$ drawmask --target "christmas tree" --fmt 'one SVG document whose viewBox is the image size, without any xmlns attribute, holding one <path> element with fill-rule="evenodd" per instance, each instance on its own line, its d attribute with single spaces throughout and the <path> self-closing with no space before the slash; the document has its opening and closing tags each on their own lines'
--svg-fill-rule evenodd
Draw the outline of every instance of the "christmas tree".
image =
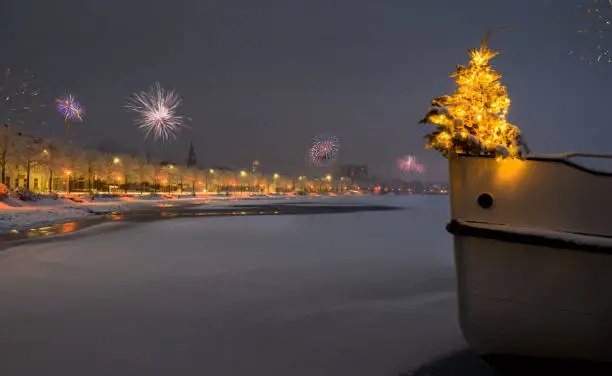
<svg viewBox="0 0 612 376">
<path fill-rule="evenodd" d="M 468 51 L 472 59 L 467 67 L 459 65 L 451 75 L 455 80 L 458 89 L 451 96 L 447 95 L 433 99 L 432 108 L 420 123 L 436 125 L 436 130 L 427 135 L 428 143 L 427 147 L 440 151 L 443 156 L 448 157 L 450 152 L 480 156 L 485 156 L 523 158 L 527 151 L 526 146 L 521 139 L 521 132 L 517 127 L 507 122 L 506 118 L 510 104 L 506 89 L 500 82 L 501 75 L 493 70 L 488 62 L 499 53 L 489 49 L 484 41 L 480 48 Z"/>
</svg>

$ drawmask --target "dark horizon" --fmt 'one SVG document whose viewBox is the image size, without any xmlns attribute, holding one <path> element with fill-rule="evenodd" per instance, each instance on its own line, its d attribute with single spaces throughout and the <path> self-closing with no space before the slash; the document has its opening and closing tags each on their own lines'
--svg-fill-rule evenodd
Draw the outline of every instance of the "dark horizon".
<svg viewBox="0 0 612 376">
<path fill-rule="evenodd" d="M 367 164 L 373 175 L 392 178 L 400 176 L 394 163 L 398 157 L 412 152 L 426 168 L 421 181 L 447 181 L 446 161 L 435 152 L 423 148 L 427 127 L 415 124 L 426 114 L 431 98 L 454 91 L 454 84 L 449 75 L 457 64 L 468 63 L 467 48 L 476 48 L 487 29 L 519 24 L 519 28 L 494 34 L 489 44 L 502 53 L 492 61 L 513 101 L 508 120 L 520 127 L 534 153 L 554 153 L 570 151 L 609 152 L 607 141 L 612 135 L 599 110 L 609 104 L 610 64 L 589 65 L 567 52 L 573 49 L 595 54 L 597 39 L 577 34 L 588 18 L 577 15 L 576 6 L 590 1 L 519 1 L 497 4 L 482 0 L 458 2 L 447 0 L 413 3 L 328 0 L 290 3 L 268 0 L 255 3 L 244 0 L 200 2 L 189 0 L 171 2 L 151 1 L 145 6 L 132 1 L 60 0 L 52 3 L 30 0 L 5 3 L 0 16 L 1 48 L 0 67 L 26 68 L 38 74 L 38 82 L 47 89 L 47 102 L 71 89 L 87 109 L 87 123 L 72 125 L 71 135 L 79 145 L 105 146 L 114 150 L 144 151 L 146 144 L 157 158 L 184 161 L 192 140 L 201 166 L 223 165 L 247 168 L 251 159 L 259 159 L 264 170 L 310 174 L 304 156 L 312 137 L 325 132 L 337 135 L 342 143 L 338 165 L 319 171 L 321 175 L 343 164 Z M 133 116 L 122 107 L 133 92 L 148 88 L 156 82 L 176 90 L 185 99 L 180 113 L 193 119 L 175 142 L 166 146 L 142 141 L 142 135 L 132 123 Z M 40 117 L 47 123 L 26 129 L 42 136 L 63 136 L 63 120 L 51 110 Z"/>
</svg>

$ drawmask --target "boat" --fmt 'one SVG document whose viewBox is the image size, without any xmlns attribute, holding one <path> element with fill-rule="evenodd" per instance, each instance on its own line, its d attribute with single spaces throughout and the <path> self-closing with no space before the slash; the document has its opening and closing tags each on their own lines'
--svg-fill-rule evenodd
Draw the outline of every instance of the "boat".
<svg viewBox="0 0 612 376">
<path fill-rule="evenodd" d="M 570 153 L 559 155 L 530 156 L 525 159 L 501 159 L 454 154 L 449 155 L 451 216 L 447 229 L 453 236 L 458 293 L 459 323 L 468 344 L 475 352 L 485 357 L 514 356 L 569 361 L 612 363 L 612 215 L 612 173 L 587 166 L 576 159 L 612 160 L 612 155 Z"/>
</svg>

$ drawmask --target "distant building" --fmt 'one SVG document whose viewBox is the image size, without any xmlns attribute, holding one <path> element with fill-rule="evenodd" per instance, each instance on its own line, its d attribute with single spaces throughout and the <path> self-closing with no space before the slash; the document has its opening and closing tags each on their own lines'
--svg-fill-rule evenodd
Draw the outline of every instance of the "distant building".
<svg viewBox="0 0 612 376">
<path fill-rule="evenodd" d="M 187 162 L 187 166 L 190 167 L 196 167 L 197 165 L 197 157 L 194 150 L 193 144 L 191 141 L 190 145 Z"/>
<path fill-rule="evenodd" d="M 450 189 L 448 184 L 446 183 L 426 183 L 425 186 L 424 193 L 429 194 L 449 194 Z"/>
<path fill-rule="evenodd" d="M 358 181 L 363 182 L 368 181 L 369 177 L 367 165 L 342 165 L 340 168 L 340 175 L 343 177 L 347 177 L 354 181 Z"/>
</svg>

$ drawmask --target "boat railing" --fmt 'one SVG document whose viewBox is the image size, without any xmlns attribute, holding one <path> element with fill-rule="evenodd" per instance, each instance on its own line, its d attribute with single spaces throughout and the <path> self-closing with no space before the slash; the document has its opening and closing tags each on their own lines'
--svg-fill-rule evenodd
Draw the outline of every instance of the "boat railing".
<svg viewBox="0 0 612 376">
<path fill-rule="evenodd" d="M 576 152 L 568 152 L 570 153 L 542 155 L 531 155 L 527 157 L 527 160 L 533 161 L 550 162 L 555 162 L 562 163 L 567 165 L 592 174 L 603 176 L 612 176 L 612 167 L 607 170 L 584 165 L 574 159 L 580 158 L 599 159 L 601 160 L 606 159 L 612 159 L 612 154 Z"/>
</svg>

